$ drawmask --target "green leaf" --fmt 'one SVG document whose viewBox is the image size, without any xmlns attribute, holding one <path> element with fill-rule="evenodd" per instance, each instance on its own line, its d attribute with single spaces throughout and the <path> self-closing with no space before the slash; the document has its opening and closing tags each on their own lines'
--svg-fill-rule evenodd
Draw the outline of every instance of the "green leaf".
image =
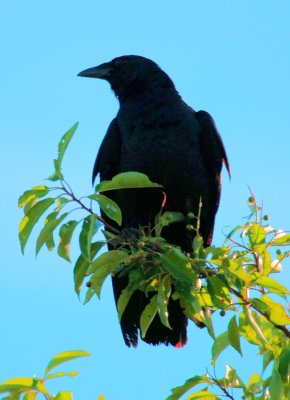
<svg viewBox="0 0 290 400">
<path fill-rule="evenodd" d="M 54 400 L 73 400 L 73 396 L 71 392 L 59 392 L 54 398 Z"/>
<path fill-rule="evenodd" d="M 169 323 L 168 316 L 169 318 L 168 307 L 168 302 L 170 297 L 171 291 L 171 277 L 170 275 L 166 275 L 161 281 L 158 287 L 158 298 L 157 296 L 158 313 L 162 324 L 170 329 L 172 329 Z"/>
<path fill-rule="evenodd" d="M 269 310 L 269 315 L 270 319 L 274 324 L 281 325 L 288 325 L 290 322 L 290 318 L 281 304 L 274 301 L 267 296 L 262 296 L 261 299 L 262 302 L 265 303 Z M 250 300 L 253 301 L 253 299 Z"/>
<path fill-rule="evenodd" d="M 90 198 L 97 201 L 101 209 L 108 217 L 114 221 L 120 226 L 122 223 L 122 215 L 121 210 L 117 203 L 111 199 L 106 196 L 99 194 L 94 194 L 88 197 Z"/>
<path fill-rule="evenodd" d="M 196 275 L 193 271 L 190 263 L 187 258 L 182 252 L 175 248 L 165 253 L 158 254 L 163 263 L 165 268 L 170 272 L 175 279 L 183 281 L 192 282 L 193 285 L 196 280 Z"/>
<path fill-rule="evenodd" d="M 51 251 L 54 249 L 55 245 L 53 234 L 53 232 L 52 230 L 50 236 L 49 234 L 45 242 L 46 245 L 48 250 Z M 47 224 L 51 221 L 55 219 L 58 214 L 58 212 L 56 211 L 46 216 L 45 223 L 46 224 Z"/>
<path fill-rule="evenodd" d="M 171 390 L 172 394 L 165 400 L 178 400 L 184 394 L 189 390 L 196 386 L 200 384 L 210 384 L 210 380 L 207 375 L 199 376 L 197 375 L 189 379 L 182 385 L 172 389 Z"/>
<path fill-rule="evenodd" d="M 97 259 L 92 263 L 87 273 L 88 274 L 94 273 L 90 279 L 91 284 L 91 288 L 95 291 L 98 297 L 100 298 L 101 290 L 103 284 L 105 280 L 110 274 L 114 272 L 118 269 L 121 262 L 128 258 L 127 254 L 121 251 L 116 250 L 112 250 L 103 254 Z"/>
<path fill-rule="evenodd" d="M 160 218 L 160 224 L 164 227 L 168 226 L 173 223 L 184 221 L 185 217 L 183 213 L 179 212 L 169 212 L 167 211 L 163 213 Z"/>
<path fill-rule="evenodd" d="M 247 315 L 243 312 L 242 312 L 239 317 L 239 330 L 241 334 L 248 342 L 253 344 L 256 345 L 261 346 L 263 345 L 263 341 L 261 339 L 260 335 L 258 335 L 255 329 L 253 329 L 252 325 Z"/>
<path fill-rule="evenodd" d="M 278 282 L 274 279 L 266 276 L 256 274 L 257 278 L 255 279 L 254 280 L 255 283 L 269 289 L 271 292 L 283 295 L 284 294 L 290 294 L 290 291 L 284 286 Z"/>
<path fill-rule="evenodd" d="M 187 397 L 187 400 L 199 399 L 210 400 L 219 400 L 221 399 L 211 392 L 207 391 L 208 390 L 204 390 L 192 394 Z"/>
<path fill-rule="evenodd" d="M 90 288 L 87 291 L 85 298 L 83 305 L 84 303 L 84 305 L 88 303 L 95 294 L 96 294 L 95 291 Z"/>
<path fill-rule="evenodd" d="M 242 355 L 242 353 L 240 343 L 240 335 L 239 330 L 236 319 L 236 316 L 234 316 L 230 321 L 228 325 L 228 337 L 230 345 L 234 348 Z"/>
<path fill-rule="evenodd" d="M 87 275 L 90 275 L 96 273 L 101 268 L 109 264 L 112 265 L 116 266 L 118 265 L 125 260 L 129 256 L 124 251 L 116 250 L 111 250 L 105 253 L 104 253 L 95 260 L 91 265 L 88 271 L 87 270 Z"/>
<path fill-rule="evenodd" d="M 228 336 L 228 332 L 226 331 L 219 335 L 215 340 L 212 347 L 212 362 L 211 362 L 214 367 L 215 364 L 217 359 L 221 352 L 223 352 L 230 344 L 229 338 Z"/>
<path fill-rule="evenodd" d="M 257 373 L 253 373 L 255 374 L 252 374 L 246 386 L 248 390 L 251 394 L 258 394 L 261 392 L 262 388 L 262 380 L 261 376 Z"/>
<path fill-rule="evenodd" d="M 248 237 L 251 245 L 254 250 L 259 248 L 265 244 L 265 240 L 266 236 L 265 228 L 256 223 L 252 223 L 248 229 L 246 233 L 246 234 Z"/>
<path fill-rule="evenodd" d="M 158 188 L 163 187 L 156 183 L 151 182 L 149 178 L 144 174 L 133 171 L 121 173 L 115 176 L 112 180 L 108 181 L 103 181 L 96 186 L 96 192 L 103 192 L 111 190 L 127 189 L 136 188 Z"/>
<path fill-rule="evenodd" d="M 61 222 L 65 219 L 68 214 L 69 213 L 65 213 L 62 215 L 57 219 L 55 218 L 46 223 L 44 227 L 41 231 L 38 237 L 36 244 L 36 255 L 37 255 L 44 244 L 51 236 L 53 232 Z"/>
<path fill-rule="evenodd" d="M 70 221 L 61 226 L 59 233 L 60 240 L 58 248 L 58 255 L 66 260 L 70 262 L 70 244 L 73 233 L 79 221 L 73 220 Z"/>
<path fill-rule="evenodd" d="M 231 304 L 231 299 L 229 293 L 229 289 L 227 286 L 227 284 L 223 278 L 222 275 L 213 275 L 207 277 L 207 284 L 208 292 L 210 293 L 212 301 L 217 307 L 223 310 L 224 309 L 228 309 Z"/>
<path fill-rule="evenodd" d="M 21 208 L 27 204 L 30 203 L 36 199 L 43 197 L 49 193 L 50 189 L 50 188 L 44 185 L 40 185 L 34 187 L 30 190 L 24 192 L 23 195 L 21 195 L 18 202 L 18 206 Z"/>
<path fill-rule="evenodd" d="M 21 247 L 22 253 L 24 253 L 25 246 L 33 228 L 40 218 L 50 206 L 54 203 L 55 199 L 51 198 L 49 198 L 41 201 L 34 205 L 28 212 L 21 221 L 19 227 L 19 236 Z"/>
<path fill-rule="evenodd" d="M 11 392 L 33 388 L 35 383 L 34 379 L 25 377 L 16 377 L 18 378 L 13 378 L 3 382 L 0 385 L 0 393 Z"/>
<path fill-rule="evenodd" d="M 117 305 L 119 321 L 120 322 L 122 318 L 122 316 L 128 304 L 130 299 L 134 292 L 131 288 L 127 286 L 124 290 L 123 288 L 121 295 L 119 296 Z"/>
<path fill-rule="evenodd" d="M 35 400 L 37 398 L 38 392 L 34 391 L 32 391 L 34 392 L 30 391 L 24 395 L 23 400 Z M 15 399 L 9 399 L 12 400 L 17 400 Z M 3 400 L 5 400 L 4 398 Z"/>
<path fill-rule="evenodd" d="M 70 351 L 66 351 L 59 353 L 51 359 L 51 360 L 47 366 L 45 373 L 46 374 L 57 366 L 61 364 L 79 357 L 90 356 L 90 353 L 87 352 L 82 350 L 72 350 Z"/>
<path fill-rule="evenodd" d="M 47 179 L 51 181 L 56 181 L 60 179 L 63 180 L 63 177 L 61 173 L 61 165 L 63 157 L 71 139 L 72 139 L 73 135 L 78 127 L 78 123 L 75 123 L 63 136 L 61 140 L 58 145 L 58 157 L 54 162 L 55 170 L 53 174 Z"/>
<path fill-rule="evenodd" d="M 97 231 L 96 216 L 95 214 L 92 214 L 87 217 L 84 220 L 80 234 L 79 239 L 80 247 L 83 257 L 87 259 L 89 261 L 91 261 L 90 248 L 91 250 L 91 242 L 94 235 Z"/>
<path fill-rule="evenodd" d="M 85 258 L 84 258 L 82 254 L 81 254 L 78 259 L 75 265 L 74 270 L 74 276 L 75 290 L 78 295 L 80 294 L 80 291 L 85 277 L 88 269 L 91 264 L 92 263 Z M 104 246 L 105 242 L 95 242 L 91 244 L 91 251 L 90 258 L 93 259 L 100 249 Z"/>
<path fill-rule="evenodd" d="M 284 390 L 284 385 L 280 375 L 274 368 L 273 370 L 271 382 L 269 386 L 270 399 L 277 400 L 283 400 L 286 398 L 283 396 Z"/>
<path fill-rule="evenodd" d="M 148 305 L 146 306 L 141 315 L 140 321 L 140 325 L 142 338 L 146 336 L 147 331 L 155 316 L 157 312 L 157 294 L 151 298 L 151 299 Z"/>
<path fill-rule="evenodd" d="M 281 353 L 279 357 L 279 364 L 278 371 L 281 378 L 283 382 L 288 383 L 289 383 L 290 379 L 290 348 L 284 348 Z"/>
<path fill-rule="evenodd" d="M 46 381 L 50 379 L 53 379 L 63 377 L 73 377 L 78 375 L 80 373 L 77 371 L 71 371 L 67 373 L 66 372 L 62 372 L 54 373 L 46 375 L 45 380 Z"/>
</svg>

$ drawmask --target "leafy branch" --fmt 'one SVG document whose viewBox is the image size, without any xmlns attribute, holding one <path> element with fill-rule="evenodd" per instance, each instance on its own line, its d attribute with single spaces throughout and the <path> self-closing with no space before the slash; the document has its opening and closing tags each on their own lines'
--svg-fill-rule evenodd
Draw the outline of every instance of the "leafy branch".
<svg viewBox="0 0 290 400">
<path fill-rule="evenodd" d="M 75 292 L 80 296 L 82 288 L 86 287 L 85 304 L 96 294 L 100 299 L 102 286 L 107 277 L 116 273 L 128 276 L 129 285 L 119 297 L 118 310 L 120 321 L 129 301 L 135 290 L 140 290 L 147 294 L 150 301 L 143 311 L 140 321 L 141 335 L 145 335 L 155 315 L 158 314 L 163 324 L 170 328 L 168 317 L 168 301 L 172 287 L 183 308 L 186 316 L 200 325 L 205 326 L 213 340 L 211 364 L 215 365 L 220 354 L 230 345 L 242 356 L 241 340 L 242 336 L 249 344 L 257 346 L 263 359 L 263 371 L 272 363 L 272 374 L 265 380 L 255 372 L 247 384 L 243 383 L 232 367 L 228 366 L 225 377 L 218 379 L 207 374 L 191 378 L 183 385 L 174 389 L 167 400 L 176 400 L 187 391 L 200 384 L 208 385 L 200 391 L 192 394 L 187 399 L 201 398 L 218 399 L 217 395 L 208 392 L 209 386 L 216 386 L 224 395 L 232 399 L 229 388 L 242 390 L 245 398 L 251 400 L 264 398 L 278 391 L 281 395 L 279 399 L 286 399 L 290 392 L 289 373 L 290 358 L 289 349 L 289 330 L 290 316 L 285 302 L 290 291 L 272 276 L 282 272 L 282 264 L 290 255 L 290 234 L 270 226 L 268 216 L 263 214 L 263 207 L 259 207 L 253 194 L 247 202 L 251 212 L 245 223 L 237 226 L 229 233 L 221 247 L 211 246 L 204 248 L 202 239 L 199 234 L 199 216 L 163 212 L 163 206 L 157 216 L 155 226 L 151 228 L 146 227 L 129 233 L 121 230 L 122 214 L 118 205 L 104 194 L 108 191 L 135 188 L 155 188 L 162 191 L 161 185 L 150 181 L 148 177 L 137 172 L 121 173 L 109 181 L 104 181 L 97 185 L 94 193 L 80 199 L 76 197 L 70 186 L 65 181 L 62 170 L 63 156 L 77 127 L 76 123 L 62 138 L 58 147 L 58 157 L 54 162 L 55 171 L 48 179 L 52 182 L 59 182 L 61 186 L 53 187 L 39 185 L 27 191 L 19 198 L 19 205 L 25 211 L 19 230 L 21 248 L 23 252 L 33 229 L 45 214 L 44 224 L 36 240 L 36 255 L 45 244 L 50 251 L 56 247 L 54 238 L 55 230 L 59 232 L 57 251 L 59 256 L 70 262 L 70 246 L 73 235 L 80 224 L 79 239 L 80 254 L 74 265 Z M 195 230 L 196 235 L 193 241 L 193 254 L 188 254 L 167 242 L 162 236 L 163 228 L 185 219 L 193 221 L 186 228 Z M 226 331 L 216 337 L 212 315 L 219 310 L 221 316 L 231 315 Z M 101 224 L 105 227 L 105 240 L 94 241 L 95 236 Z M 103 215 L 112 220 L 110 224 L 93 210 L 94 203 L 98 205 Z M 68 219 L 75 210 L 82 210 L 82 219 Z M 98 254 L 108 242 L 113 250 Z"/>
</svg>

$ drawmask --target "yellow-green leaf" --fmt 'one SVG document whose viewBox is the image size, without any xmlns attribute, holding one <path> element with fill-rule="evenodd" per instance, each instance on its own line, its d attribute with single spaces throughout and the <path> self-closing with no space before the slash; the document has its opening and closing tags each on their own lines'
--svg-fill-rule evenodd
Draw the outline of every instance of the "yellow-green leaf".
<svg viewBox="0 0 290 400">
<path fill-rule="evenodd" d="M 22 252 L 24 253 L 25 246 L 33 228 L 40 218 L 50 206 L 54 203 L 55 199 L 51 198 L 49 198 L 41 201 L 35 204 L 28 212 L 21 221 L 19 227 L 19 236 L 21 247 Z"/>
<path fill-rule="evenodd" d="M 61 226 L 59 233 L 60 243 L 59 241 L 58 251 L 58 255 L 66 260 L 70 262 L 70 244 L 73 233 L 78 223 L 78 221 L 74 220 L 72 220 Z"/>
<path fill-rule="evenodd" d="M 46 374 L 57 366 L 61 364 L 79 357 L 90 356 L 90 353 L 87 352 L 82 350 L 73 350 L 69 351 L 66 351 L 59 353 L 51 359 L 45 371 L 45 375 Z"/>
<path fill-rule="evenodd" d="M 18 378 L 13 378 L 3 382 L 0 385 L 0 393 L 11 392 L 28 389 L 29 388 L 33 388 L 35 383 L 35 380 L 31 378 L 23 377 L 16 377 Z"/>
</svg>

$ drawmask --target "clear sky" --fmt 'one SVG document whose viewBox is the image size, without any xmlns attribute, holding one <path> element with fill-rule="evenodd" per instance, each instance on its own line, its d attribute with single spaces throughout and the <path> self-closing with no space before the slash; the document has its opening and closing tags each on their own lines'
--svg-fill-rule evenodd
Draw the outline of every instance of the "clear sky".
<svg viewBox="0 0 290 400">
<path fill-rule="evenodd" d="M 214 244 L 221 245 L 224 233 L 241 222 L 241 218 L 249 213 L 245 205 L 249 195 L 248 184 L 259 200 L 263 199 L 273 226 L 290 230 L 289 212 L 290 84 L 290 5 L 289 0 L 202 0 L 145 0 L 57 0 L 9 0 L 0 5 L 0 31 L 1 189 L 1 264 L 0 302 L 1 306 L 0 381 L 16 376 L 28 376 L 41 373 L 49 359 L 58 352 L 71 349 L 84 349 L 92 353 L 90 359 L 75 361 L 71 366 L 82 371 L 76 379 L 59 381 L 58 389 L 73 390 L 77 399 L 93 400 L 103 392 L 108 400 L 163 400 L 173 388 L 195 374 L 202 374 L 210 364 L 210 350 L 212 342 L 205 333 L 190 324 L 188 345 L 182 349 L 149 346 L 141 342 L 137 350 L 125 348 L 119 327 L 109 279 L 105 286 L 101 302 L 95 300 L 83 307 L 73 290 L 72 266 L 52 253 L 42 251 L 36 261 L 33 241 L 29 242 L 25 256 L 21 255 L 17 231 L 22 212 L 17 209 L 17 199 L 24 190 L 42 182 L 52 171 L 52 161 L 56 154 L 58 141 L 64 132 L 77 120 L 81 123 L 64 161 L 64 173 L 78 195 L 89 194 L 91 190 L 91 171 L 98 148 L 109 123 L 116 113 L 118 105 L 106 82 L 77 78 L 77 72 L 124 54 L 139 54 L 153 59 L 171 76 L 184 100 L 197 110 L 204 109 L 213 115 L 225 143 L 232 169 L 232 182 L 224 175 L 223 192 L 215 229 Z M 242 359 L 230 351 L 218 362 L 220 372 L 229 357 L 244 379 L 259 368 L 253 347 Z M 217 333 L 226 329 L 226 322 L 217 316 Z M 281 279 L 289 284 L 289 262 Z"/>
</svg>

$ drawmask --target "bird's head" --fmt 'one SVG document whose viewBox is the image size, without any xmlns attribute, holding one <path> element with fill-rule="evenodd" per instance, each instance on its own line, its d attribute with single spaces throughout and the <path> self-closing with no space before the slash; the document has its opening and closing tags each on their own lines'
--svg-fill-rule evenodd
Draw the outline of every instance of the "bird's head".
<svg viewBox="0 0 290 400">
<path fill-rule="evenodd" d="M 111 61 L 85 70 L 79 73 L 77 76 L 103 79 L 109 82 L 117 97 L 122 98 L 125 93 L 131 93 L 135 91 L 144 91 L 146 87 L 155 86 L 156 82 L 164 87 L 174 87 L 173 83 L 166 73 L 160 69 L 160 68 L 156 63 L 149 59 L 141 56 L 133 55 L 128 55 L 115 58 Z"/>
</svg>

